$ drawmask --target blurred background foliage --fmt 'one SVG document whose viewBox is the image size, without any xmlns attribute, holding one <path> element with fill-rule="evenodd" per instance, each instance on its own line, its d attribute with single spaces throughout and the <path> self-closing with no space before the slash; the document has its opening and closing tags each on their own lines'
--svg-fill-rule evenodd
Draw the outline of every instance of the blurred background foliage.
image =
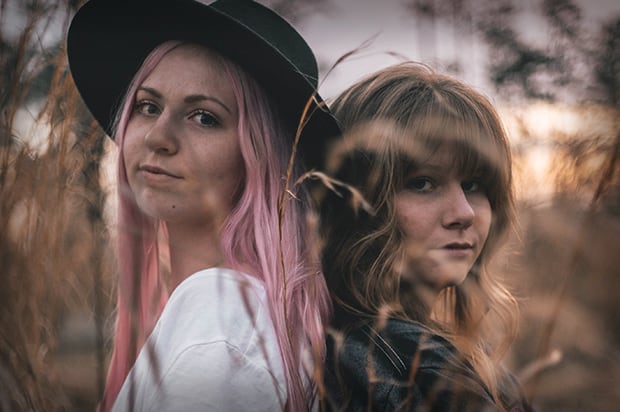
<svg viewBox="0 0 620 412">
<path fill-rule="evenodd" d="M 419 30 L 436 30 L 449 23 L 457 34 L 475 35 L 489 49 L 489 59 L 479 63 L 493 88 L 486 91 L 498 105 L 511 136 L 519 201 L 520 226 L 494 263 L 498 275 L 504 276 L 523 303 L 521 333 L 506 362 L 523 377 L 527 393 L 540 411 L 613 411 L 620 402 L 616 381 L 620 380 L 620 176 L 620 15 L 610 15 L 592 31 L 583 25 L 584 6 L 572 0 L 538 0 L 533 2 L 551 37 L 547 44 L 532 43 L 522 34 L 528 27 L 518 20 L 519 0 L 411 0 L 402 2 Z M 89 116 L 75 92 L 67 66 L 64 45 L 66 27 L 81 0 L 0 0 L 0 276 L 4 286 L 0 290 L 0 411 L 93 410 L 103 388 L 113 312 L 114 251 L 111 246 L 114 197 L 114 146 Z M 298 23 L 314 13 L 329 13 L 338 0 L 273 0 L 262 1 Z M 445 69 L 458 77 L 463 70 L 461 60 L 442 62 Z M 321 61 L 321 68 L 334 63 Z"/>
</svg>

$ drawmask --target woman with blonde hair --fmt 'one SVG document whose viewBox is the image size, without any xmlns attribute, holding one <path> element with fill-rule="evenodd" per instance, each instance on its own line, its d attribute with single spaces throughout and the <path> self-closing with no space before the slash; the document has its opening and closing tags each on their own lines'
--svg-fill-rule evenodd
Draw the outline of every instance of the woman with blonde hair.
<svg viewBox="0 0 620 412">
<path fill-rule="evenodd" d="M 501 121 L 488 99 L 465 84 L 420 64 L 404 63 L 378 71 L 348 88 L 330 105 L 345 134 L 331 144 L 325 168 L 335 187 L 320 192 L 319 203 L 323 269 L 334 304 L 335 315 L 328 343 L 324 405 L 330 410 L 484 411 L 489 410 L 512 411 L 530 410 L 515 379 L 499 364 L 516 333 L 517 306 L 512 296 L 488 270 L 489 260 L 513 222 L 514 210 L 510 149 Z"/>
</svg>

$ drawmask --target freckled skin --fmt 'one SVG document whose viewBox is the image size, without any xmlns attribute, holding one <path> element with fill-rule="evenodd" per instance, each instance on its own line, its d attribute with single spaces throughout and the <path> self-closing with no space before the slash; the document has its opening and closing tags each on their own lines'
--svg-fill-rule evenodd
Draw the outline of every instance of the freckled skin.
<svg viewBox="0 0 620 412">
<path fill-rule="evenodd" d="M 130 187 L 135 196 L 138 205 L 146 214 L 170 223 L 216 226 L 229 214 L 234 204 L 236 194 L 243 183 L 244 167 L 239 145 L 237 105 L 231 85 L 215 55 L 207 49 L 194 45 L 182 45 L 169 52 L 144 81 L 138 90 L 134 110 L 126 130 L 123 152 Z"/>
</svg>

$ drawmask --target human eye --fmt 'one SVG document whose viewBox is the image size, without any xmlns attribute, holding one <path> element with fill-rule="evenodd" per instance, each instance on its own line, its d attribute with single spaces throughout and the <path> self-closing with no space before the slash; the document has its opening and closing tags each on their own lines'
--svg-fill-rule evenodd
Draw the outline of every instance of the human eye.
<svg viewBox="0 0 620 412">
<path fill-rule="evenodd" d="M 436 185 L 430 177 L 417 177 L 412 179 L 407 183 L 407 187 L 411 190 L 421 193 L 425 193 L 430 192 L 435 189 Z"/>
<path fill-rule="evenodd" d="M 207 127 L 217 127 L 220 123 L 216 116 L 211 113 L 207 111 L 201 110 L 197 110 L 190 115 L 190 119 L 192 119 L 198 123 L 202 126 Z"/>
<path fill-rule="evenodd" d="M 159 114 L 160 110 L 158 106 L 153 102 L 149 100 L 140 100 L 135 103 L 134 108 L 135 112 L 148 116 L 153 116 Z"/>
<path fill-rule="evenodd" d="M 484 192 L 484 188 L 482 184 L 479 180 L 473 179 L 471 180 L 466 180 L 461 182 L 461 186 L 464 192 L 472 193 L 477 192 Z"/>
</svg>

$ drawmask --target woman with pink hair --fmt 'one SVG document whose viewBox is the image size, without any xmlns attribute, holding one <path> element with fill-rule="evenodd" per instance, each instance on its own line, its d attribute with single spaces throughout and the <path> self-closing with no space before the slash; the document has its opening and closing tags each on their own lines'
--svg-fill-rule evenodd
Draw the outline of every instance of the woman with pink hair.
<svg viewBox="0 0 620 412">
<path fill-rule="evenodd" d="M 299 411 L 312 409 L 316 390 L 313 376 L 324 357 L 324 324 L 329 312 L 329 298 L 307 223 L 307 193 L 302 186 L 293 186 L 305 166 L 314 166 L 322 140 L 339 133 L 338 126 L 317 95 L 317 66 L 312 52 L 296 31 L 279 15 L 252 1 L 219 0 L 209 5 L 193 0 L 120 2 L 116 0 L 91 0 L 78 11 L 71 24 L 67 45 L 70 68 L 78 90 L 93 116 L 119 146 L 118 180 L 118 243 L 119 281 L 114 346 L 101 410 L 276 410 Z M 159 268 L 162 256 L 169 256 L 169 274 Z"/>
</svg>

